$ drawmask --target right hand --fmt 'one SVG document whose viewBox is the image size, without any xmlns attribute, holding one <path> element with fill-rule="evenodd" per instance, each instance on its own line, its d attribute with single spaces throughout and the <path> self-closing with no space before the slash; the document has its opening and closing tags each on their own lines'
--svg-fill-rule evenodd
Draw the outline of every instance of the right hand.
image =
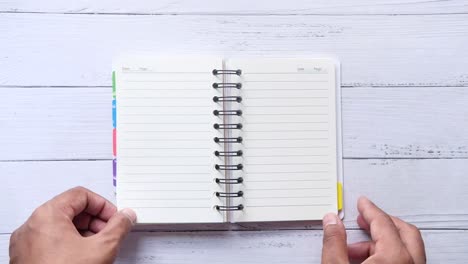
<svg viewBox="0 0 468 264">
<path fill-rule="evenodd" d="M 326 215 L 323 220 L 324 232 L 322 255 L 322 264 L 348 264 L 350 259 L 364 261 L 361 263 L 370 264 L 422 264 L 426 263 L 426 258 L 424 244 L 420 231 L 414 226 L 405 222 L 398 218 L 387 214 L 365 197 L 361 197 L 358 201 L 358 208 L 359 214 L 357 221 L 359 226 L 370 234 L 372 241 L 360 242 L 348 245 L 346 243 L 346 231 L 343 224 L 336 214 L 331 213 Z"/>
</svg>

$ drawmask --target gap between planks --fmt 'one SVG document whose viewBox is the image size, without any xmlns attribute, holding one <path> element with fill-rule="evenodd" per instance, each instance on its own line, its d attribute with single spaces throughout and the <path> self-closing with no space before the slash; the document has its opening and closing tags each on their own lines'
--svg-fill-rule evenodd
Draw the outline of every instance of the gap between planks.
<svg viewBox="0 0 468 264">
<path fill-rule="evenodd" d="M 384 158 L 376 157 L 343 157 L 342 160 L 463 160 L 468 159 L 468 157 L 393 157 L 389 156 Z M 0 163 L 15 162 L 63 162 L 78 161 L 76 162 L 85 161 L 111 161 L 114 159 L 108 158 L 96 158 L 88 159 L 84 158 L 82 159 L 32 159 L 4 160 L 0 160 Z"/>
<path fill-rule="evenodd" d="M 391 85 L 369 85 L 365 84 L 349 85 L 341 85 L 341 89 L 366 88 L 386 89 L 395 88 L 409 88 L 418 89 L 433 88 L 463 88 L 468 87 L 468 83 L 464 84 L 458 85 L 395 85 L 389 84 Z M 110 89 L 113 87 L 111 86 L 85 85 L 76 86 L 58 85 L 50 86 L 32 85 L 0 85 L 0 89 L 7 89 L 11 88 L 20 89 L 33 89 L 37 88 L 38 89 L 42 88 L 63 89 L 91 88 L 101 88 Z"/>
<path fill-rule="evenodd" d="M 36 11 L 0 11 L 0 14 L 27 14 L 60 15 L 99 15 L 103 16 L 106 15 L 113 16 L 117 15 L 126 16 L 247 16 L 251 17 L 258 16 L 256 17 L 269 16 L 424 16 L 463 15 L 467 15 L 468 12 L 437 13 L 406 13 L 402 14 L 396 13 L 379 14 L 357 13 L 351 13 L 347 14 L 339 13 L 329 13 L 325 14 L 319 13 L 252 13 L 238 13 L 234 12 L 230 13 L 218 12 L 163 12 L 157 13 L 129 12 L 124 13 L 112 12 L 58 12 Z"/>
</svg>

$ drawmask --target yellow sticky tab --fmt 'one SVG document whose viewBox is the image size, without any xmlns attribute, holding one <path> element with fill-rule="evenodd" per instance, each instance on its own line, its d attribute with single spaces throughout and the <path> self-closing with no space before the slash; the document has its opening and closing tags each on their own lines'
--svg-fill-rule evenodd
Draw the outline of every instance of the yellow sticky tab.
<svg viewBox="0 0 468 264">
<path fill-rule="evenodd" d="M 337 200 L 338 210 L 342 210 L 343 208 L 343 188 L 342 183 L 338 182 L 337 185 Z"/>
</svg>

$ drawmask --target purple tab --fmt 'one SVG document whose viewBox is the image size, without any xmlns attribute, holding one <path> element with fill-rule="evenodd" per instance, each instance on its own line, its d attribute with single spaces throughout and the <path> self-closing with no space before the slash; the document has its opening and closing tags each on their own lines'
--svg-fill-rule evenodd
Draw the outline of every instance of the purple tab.
<svg viewBox="0 0 468 264">
<path fill-rule="evenodd" d="M 115 188 L 116 184 L 116 165 L 117 167 L 116 163 L 116 159 L 113 159 L 113 184 Z"/>
</svg>

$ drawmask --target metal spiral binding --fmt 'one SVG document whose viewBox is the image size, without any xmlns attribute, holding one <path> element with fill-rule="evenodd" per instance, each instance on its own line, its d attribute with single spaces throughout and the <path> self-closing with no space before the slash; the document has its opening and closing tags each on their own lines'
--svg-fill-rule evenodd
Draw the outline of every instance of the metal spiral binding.
<svg viewBox="0 0 468 264">
<path fill-rule="evenodd" d="M 212 74 L 216 76 L 216 75 L 225 74 L 233 74 L 238 75 L 240 76 L 242 72 L 240 69 L 236 70 L 222 70 L 214 69 L 212 72 Z"/>
<path fill-rule="evenodd" d="M 220 124 L 216 123 L 213 125 L 214 129 L 242 129 L 243 125 L 239 123 L 235 124 Z"/>
<path fill-rule="evenodd" d="M 215 178 L 215 182 L 219 184 L 238 184 L 243 183 L 243 179 L 244 178 L 240 177 L 236 179 L 225 179 Z"/>
<path fill-rule="evenodd" d="M 242 84 L 240 83 L 214 83 L 213 82 L 212 87 L 216 89 L 219 88 L 233 88 L 240 89 L 242 88 Z"/>
<path fill-rule="evenodd" d="M 214 102 L 236 102 L 240 103 L 242 100 L 243 99 L 239 96 L 224 96 L 218 97 L 220 96 L 214 96 L 213 99 Z"/>
<path fill-rule="evenodd" d="M 241 137 L 227 138 L 221 137 L 215 137 L 213 138 L 214 142 L 219 143 L 241 143 L 243 142 L 243 138 Z"/>
<path fill-rule="evenodd" d="M 216 151 L 214 152 L 215 156 L 242 156 L 243 154 L 242 150 L 237 150 L 239 151 Z"/>
<path fill-rule="evenodd" d="M 222 96 L 213 96 L 213 102 L 223 104 L 223 110 L 213 110 L 213 116 L 223 116 L 224 120 L 223 123 L 217 123 L 213 124 L 213 128 L 217 130 L 223 130 L 227 133 L 227 130 L 242 129 L 242 124 L 226 122 L 232 116 L 242 116 L 242 110 L 238 110 L 224 109 L 230 107 L 231 103 L 242 103 L 242 96 L 224 96 L 224 92 Z M 240 171 L 244 168 L 242 164 L 235 164 L 233 165 L 229 164 L 215 164 L 215 169 L 219 171 L 224 171 L 225 178 L 215 178 L 215 183 L 225 185 L 225 192 L 215 192 L 216 197 L 229 199 L 234 198 L 239 198 L 243 197 L 243 191 L 231 192 L 229 185 L 242 184 L 244 181 L 242 177 L 238 177 L 234 179 L 230 179 L 228 171 Z M 242 137 L 214 137 L 214 142 L 224 144 L 224 151 L 215 151 L 214 154 L 217 157 L 241 157 L 243 154 L 242 150 L 230 150 L 229 146 L 226 149 L 226 144 L 242 143 Z M 242 89 L 242 83 L 226 82 L 224 77 L 222 82 L 216 82 L 211 85 L 215 89 Z M 216 205 L 215 209 L 219 211 L 237 211 L 245 209 L 242 204 L 236 205 L 232 205 L 228 201 L 226 205 Z M 213 75 L 236 75 L 240 76 L 243 72 L 240 70 L 222 70 L 214 69 L 212 72 Z M 225 101 L 228 104 L 224 104 Z"/>
<path fill-rule="evenodd" d="M 237 191 L 239 192 L 215 192 L 215 195 L 218 197 L 232 198 L 235 197 L 241 197 L 243 196 L 243 192 L 241 191 Z"/>
<path fill-rule="evenodd" d="M 214 110 L 213 113 L 215 116 L 224 115 L 235 115 L 240 116 L 242 115 L 242 111 L 240 110 Z"/>
<path fill-rule="evenodd" d="M 216 164 L 215 167 L 216 170 L 241 170 L 243 169 L 243 165 L 242 164 L 232 165 L 222 165 Z"/>
<path fill-rule="evenodd" d="M 236 206 L 222 206 L 216 205 L 215 208 L 216 210 L 221 211 L 237 211 L 245 209 L 243 208 L 245 207 L 241 204 L 240 204 Z"/>
</svg>

